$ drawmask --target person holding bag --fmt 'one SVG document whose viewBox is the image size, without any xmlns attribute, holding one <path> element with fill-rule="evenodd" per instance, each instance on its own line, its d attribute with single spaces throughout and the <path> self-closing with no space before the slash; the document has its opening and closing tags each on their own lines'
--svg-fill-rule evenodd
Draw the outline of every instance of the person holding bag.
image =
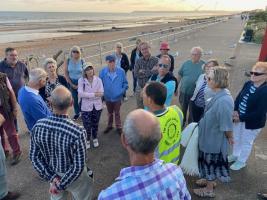
<svg viewBox="0 0 267 200">
<path fill-rule="evenodd" d="M 214 67 L 207 77 L 209 87 L 215 92 L 214 96 L 209 102 L 205 108 L 204 114 L 199 123 L 198 129 L 199 133 L 198 141 L 199 151 L 199 155 L 198 160 L 201 179 L 196 181 L 197 185 L 204 188 L 194 189 L 193 191 L 197 196 L 204 197 L 214 198 L 215 196 L 214 188 L 216 184 L 216 178 L 223 182 L 227 182 L 230 181 L 229 169 L 227 157 L 228 146 L 233 143 L 232 129 L 233 131 L 232 115 L 234 108 L 234 104 L 232 96 L 227 88 L 229 84 L 229 74 L 226 68 L 222 67 Z"/>
<path fill-rule="evenodd" d="M 102 81 L 100 78 L 95 75 L 94 69 L 92 65 L 88 65 L 84 70 L 83 75 L 83 77 L 79 79 L 78 84 L 78 95 L 80 99 L 80 106 L 83 124 L 84 128 L 86 129 L 87 135 L 87 141 L 86 148 L 89 149 L 90 147 L 90 142 L 91 136 L 92 134 L 93 142 L 93 147 L 98 147 L 99 143 L 97 138 L 98 126 L 103 106 L 101 97 L 103 96 L 104 92 Z"/>
</svg>

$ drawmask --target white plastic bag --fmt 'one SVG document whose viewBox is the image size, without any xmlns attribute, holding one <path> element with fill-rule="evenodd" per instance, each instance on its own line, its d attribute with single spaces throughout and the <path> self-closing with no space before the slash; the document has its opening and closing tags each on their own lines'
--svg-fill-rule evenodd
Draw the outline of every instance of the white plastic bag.
<svg viewBox="0 0 267 200">
<path fill-rule="evenodd" d="M 181 140 L 181 144 L 184 148 L 185 147 L 187 146 L 190 139 L 193 133 L 194 128 L 197 126 L 197 123 L 193 122 L 191 123 L 182 131 Z"/>
<path fill-rule="evenodd" d="M 192 136 L 188 139 L 189 141 L 187 144 L 186 149 L 183 156 L 180 166 L 185 174 L 192 176 L 198 176 L 200 175 L 199 171 L 198 162 L 198 151 L 199 153 L 198 144 L 198 127 L 195 127 L 197 126 L 195 122 L 195 125 L 192 130 L 191 133 L 186 133 L 191 135 Z"/>
</svg>

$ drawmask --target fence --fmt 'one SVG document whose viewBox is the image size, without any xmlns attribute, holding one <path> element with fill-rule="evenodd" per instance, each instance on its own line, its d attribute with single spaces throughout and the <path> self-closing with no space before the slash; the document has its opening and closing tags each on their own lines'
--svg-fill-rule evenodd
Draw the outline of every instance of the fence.
<svg viewBox="0 0 267 200">
<path fill-rule="evenodd" d="M 158 46 L 163 41 L 167 41 L 173 43 L 177 43 L 178 39 L 182 38 L 195 31 L 201 29 L 205 28 L 223 21 L 227 21 L 228 17 L 221 17 L 219 18 L 214 18 L 203 20 L 199 20 L 189 21 L 191 24 L 175 27 L 171 27 L 167 29 L 157 31 L 149 33 L 141 34 L 129 37 L 121 38 L 113 40 L 108 41 L 100 42 L 93 44 L 85 45 L 81 46 L 83 57 L 86 61 L 90 61 L 94 66 L 98 67 L 103 65 L 103 60 L 107 54 L 110 54 L 114 52 L 114 47 L 115 43 L 120 42 L 122 43 L 124 48 L 124 52 L 129 55 L 131 51 L 135 46 L 136 39 L 139 38 L 144 41 L 148 42 L 152 45 Z M 54 57 L 59 63 L 58 67 L 61 66 L 66 56 L 68 56 L 69 50 L 60 50 Z M 34 62 L 34 66 L 38 67 L 41 61 L 38 57 L 30 56 L 27 60 L 29 64 L 29 68 L 31 68 L 31 63 Z"/>
</svg>

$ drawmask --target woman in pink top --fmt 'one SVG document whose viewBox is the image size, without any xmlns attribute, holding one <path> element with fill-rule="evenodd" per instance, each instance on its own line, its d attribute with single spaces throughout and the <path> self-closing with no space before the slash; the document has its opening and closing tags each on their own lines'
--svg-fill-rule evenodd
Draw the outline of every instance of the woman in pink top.
<svg viewBox="0 0 267 200">
<path fill-rule="evenodd" d="M 102 102 L 102 98 L 104 91 L 102 81 L 99 77 L 95 76 L 94 69 L 92 65 L 90 65 L 84 68 L 83 77 L 78 80 L 78 93 L 80 101 L 80 105 L 82 114 L 82 119 L 85 130 L 86 128 L 87 136 L 87 141 L 86 148 L 89 149 L 90 147 L 90 143 L 91 135 L 92 133 L 93 145 L 94 147 L 98 147 L 99 143 L 97 138 L 98 126 L 103 106 Z"/>
</svg>

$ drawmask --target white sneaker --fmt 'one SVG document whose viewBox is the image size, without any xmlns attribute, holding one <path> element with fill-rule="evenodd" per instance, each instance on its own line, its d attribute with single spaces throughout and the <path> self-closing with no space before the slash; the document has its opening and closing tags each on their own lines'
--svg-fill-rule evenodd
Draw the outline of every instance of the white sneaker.
<svg viewBox="0 0 267 200">
<path fill-rule="evenodd" d="M 245 167 L 246 165 L 247 164 L 240 161 L 237 160 L 237 161 L 230 166 L 230 168 L 231 170 L 235 170 L 236 171 L 241 169 Z"/>
<path fill-rule="evenodd" d="M 128 98 L 126 97 L 124 97 L 124 101 L 128 101 Z"/>
<path fill-rule="evenodd" d="M 86 144 L 86 149 L 90 149 L 90 141 L 87 141 Z"/>
<path fill-rule="evenodd" d="M 94 139 L 93 142 L 94 149 L 95 147 L 96 149 L 99 145 L 98 139 Z"/>
<path fill-rule="evenodd" d="M 237 160 L 237 156 L 231 155 L 229 156 L 228 157 L 228 163 L 235 162 Z"/>
</svg>

